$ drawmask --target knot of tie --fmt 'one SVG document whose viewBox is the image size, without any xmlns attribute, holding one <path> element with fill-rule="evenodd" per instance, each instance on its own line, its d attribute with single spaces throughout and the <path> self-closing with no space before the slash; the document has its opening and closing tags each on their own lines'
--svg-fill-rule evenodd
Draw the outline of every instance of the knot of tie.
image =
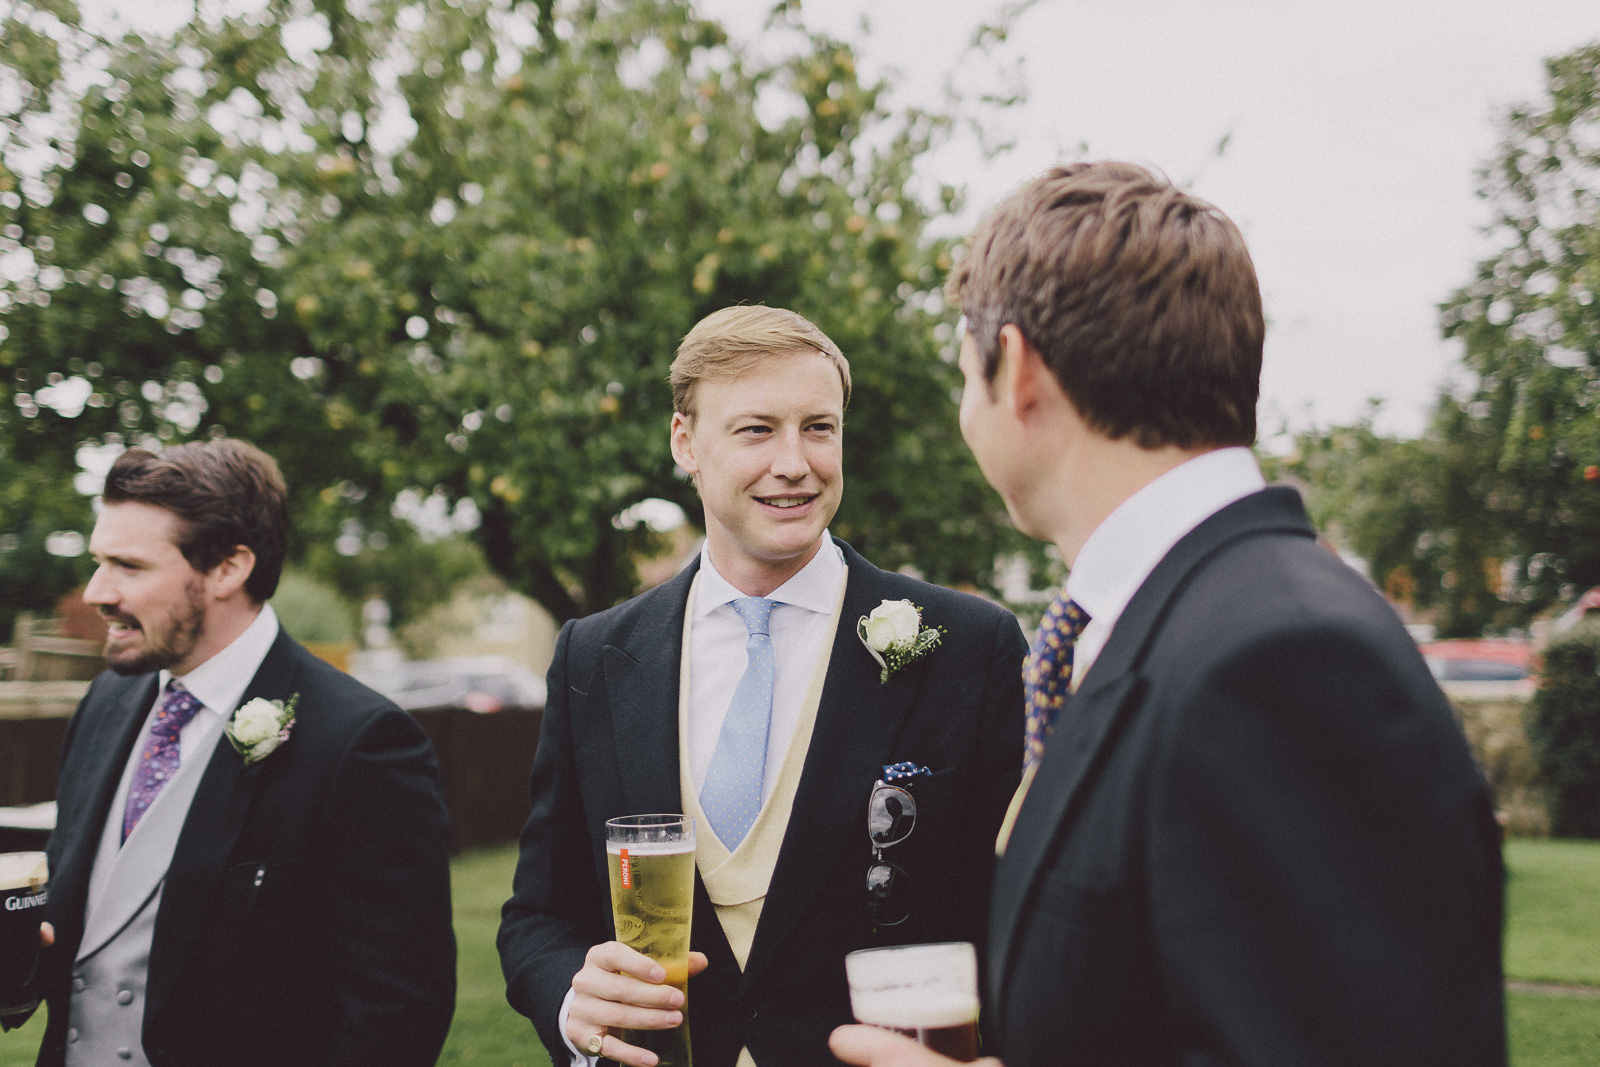
<svg viewBox="0 0 1600 1067">
<path fill-rule="evenodd" d="M 775 601 L 769 599 L 756 597 L 746 597 L 733 600 L 731 605 L 744 623 L 750 636 L 758 635 L 770 637 L 770 620 Z"/>
<path fill-rule="evenodd" d="M 1090 617 L 1063 589 L 1054 599 L 1042 620 L 1024 669 L 1026 724 L 1024 771 L 1031 769 L 1041 759 L 1045 739 L 1051 731 L 1071 685 L 1076 640 Z"/>
<path fill-rule="evenodd" d="M 167 689 L 151 727 L 152 736 L 176 739 L 182 730 L 194 717 L 204 705 L 178 681 L 174 679 L 168 683 Z"/>
</svg>

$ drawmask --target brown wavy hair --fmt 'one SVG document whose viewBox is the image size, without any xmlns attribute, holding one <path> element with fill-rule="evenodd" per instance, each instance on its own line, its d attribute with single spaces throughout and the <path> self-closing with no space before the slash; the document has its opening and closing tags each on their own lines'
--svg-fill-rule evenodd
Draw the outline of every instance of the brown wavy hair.
<svg viewBox="0 0 1600 1067">
<path fill-rule="evenodd" d="M 169 510 L 182 522 L 178 548 L 192 567 L 203 573 L 213 569 L 243 544 L 255 554 L 255 566 L 244 587 L 255 603 L 263 603 L 275 593 L 282 571 L 287 541 L 287 494 L 284 479 L 274 458 L 249 443 L 231 438 L 177 445 L 154 452 L 140 448 L 128 449 L 115 460 L 107 476 L 103 493 L 105 503 L 139 502 Z"/>
<path fill-rule="evenodd" d="M 1143 167 L 1121 162 L 1095 162 L 1053 168 L 1003 201 L 968 238 L 966 251 L 947 281 L 946 294 L 964 313 L 987 380 L 992 381 L 999 358 L 999 331 L 1010 322 L 1040 353 L 1088 426 L 1112 439 L 1130 438 L 1142 448 L 1247 445 L 1253 443 L 1265 325 L 1255 269 L 1239 229 L 1221 211 Z"/>
</svg>

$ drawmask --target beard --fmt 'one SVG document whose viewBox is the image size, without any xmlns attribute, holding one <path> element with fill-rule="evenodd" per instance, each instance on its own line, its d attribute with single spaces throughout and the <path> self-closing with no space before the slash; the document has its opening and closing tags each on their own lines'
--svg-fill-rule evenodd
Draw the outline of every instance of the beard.
<svg viewBox="0 0 1600 1067">
<path fill-rule="evenodd" d="M 135 617 L 119 613 L 109 614 L 102 613 L 107 620 L 121 622 L 136 628 L 144 640 L 134 648 L 118 649 L 109 640 L 105 648 L 106 663 L 113 672 L 123 675 L 137 675 L 169 668 L 185 659 L 196 647 L 204 627 L 205 613 L 203 582 L 197 577 L 185 586 L 183 599 L 174 605 L 163 626 L 148 628 Z"/>
</svg>

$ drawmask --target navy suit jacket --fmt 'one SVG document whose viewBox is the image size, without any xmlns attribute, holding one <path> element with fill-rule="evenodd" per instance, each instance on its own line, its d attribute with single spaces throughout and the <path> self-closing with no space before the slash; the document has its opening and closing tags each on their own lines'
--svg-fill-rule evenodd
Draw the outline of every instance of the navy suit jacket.
<svg viewBox="0 0 1600 1067">
<path fill-rule="evenodd" d="M 393 703 L 321 661 L 281 631 L 241 700 L 298 698 L 292 735 L 277 751 L 248 767 L 226 738 L 220 739 L 194 797 L 162 890 L 149 963 L 142 1044 L 152 1065 L 299 1067 L 303 1065 L 429 1065 L 435 1063 L 453 1014 L 455 974 L 449 891 L 448 823 L 434 751 L 420 727 Z M 38 1064 L 57 1065 L 64 1061 L 73 960 L 82 937 L 90 874 L 121 775 L 155 695 L 157 675 L 120 676 L 106 671 L 93 682 L 67 729 L 58 793 L 58 824 L 48 843 L 51 883 L 47 915 L 58 941 L 47 953 L 45 989 L 50 1014 Z"/>
<path fill-rule="evenodd" d="M 689 1016 L 696 1067 L 731 1067 L 742 1045 L 763 1065 L 833 1062 L 825 1041 L 832 1028 L 851 1020 L 842 956 L 857 947 L 942 940 L 982 941 L 995 834 L 1020 775 L 1022 727 L 1021 662 L 1027 648 L 1015 617 L 986 601 L 874 568 L 842 542 L 848 571 L 844 604 L 801 781 L 748 961 L 741 973 L 698 876 L 691 946 L 710 957 L 707 971 L 689 981 Z M 562 628 L 549 677 L 549 699 L 531 777 L 532 812 L 523 835 L 513 895 L 504 908 L 499 944 L 511 1005 L 532 1019 L 558 1063 L 567 1055 L 557 1024 L 558 1010 L 590 946 L 613 938 L 603 826 L 607 819 L 628 814 L 680 811 L 678 696 L 685 608 L 697 563 L 654 591 Z M 905 760 L 925 765 L 934 773 L 915 782 L 917 820 L 910 837 L 884 854 L 909 874 L 914 892 L 910 919 L 874 934 L 867 911 L 866 874 L 874 859 L 865 819 L 869 795 L 885 764 Z M 923 623 L 947 630 L 939 647 L 880 683 L 878 666 L 856 636 L 856 620 L 885 600 L 908 599 L 922 608 Z"/>
<path fill-rule="evenodd" d="M 1139 589 L 1058 721 L 996 874 L 984 1019 L 1008 1067 L 1259 1065 L 1263 1067 L 1475 1067 L 1506 1063 L 1501 966 L 1502 866 L 1489 792 L 1447 703 L 1393 609 L 1361 578 L 1317 543 L 1294 490 L 1270 488 L 1219 511 L 1178 543 Z"/>
</svg>

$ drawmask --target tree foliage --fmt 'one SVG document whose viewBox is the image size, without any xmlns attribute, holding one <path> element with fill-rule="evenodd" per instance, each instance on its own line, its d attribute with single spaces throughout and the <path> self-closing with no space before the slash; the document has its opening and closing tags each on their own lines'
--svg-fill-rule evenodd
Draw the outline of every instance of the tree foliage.
<svg viewBox="0 0 1600 1067">
<path fill-rule="evenodd" d="M 1552 643 L 1545 651 L 1540 686 L 1533 699 L 1528 731 L 1545 789 L 1551 817 L 1551 831 L 1555 836 L 1600 838 L 1600 625 L 1585 623 Z"/>
<path fill-rule="evenodd" d="M 474 535 L 491 567 L 561 619 L 609 605 L 635 590 L 634 560 L 657 547 L 650 529 L 615 521 L 633 503 L 655 496 L 700 511 L 668 453 L 666 369 L 680 337 L 705 313 L 740 301 L 789 306 L 818 322 L 851 358 L 856 388 L 846 425 L 846 500 L 833 529 L 884 566 L 914 565 L 935 581 L 984 584 L 998 554 L 1019 544 L 958 438 L 949 315 L 938 294 L 949 250 L 926 227 L 957 195 L 947 187 L 931 205 L 910 193 L 912 168 L 949 124 L 949 116 L 887 110 L 883 86 L 862 81 L 848 44 L 803 30 L 790 4 L 775 8 L 773 30 L 795 45 L 777 60 L 758 59 L 682 0 L 468 0 L 425 6 L 386 0 L 270 0 L 253 14 L 202 14 L 170 38 L 93 39 L 65 0 L 38 0 L 8 17 L 0 76 L 0 206 L 6 215 L 0 277 L 0 460 L 69 479 L 77 448 L 228 433 L 252 438 L 277 456 L 292 484 L 300 547 L 351 538 L 399 543 L 394 503 L 404 493 L 436 498 Z"/>
<path fill-rule="evenodd" d="M 1317 507 L 1339 521 L 1353 547 L 1372 563 L 1374 575 L 1391 591 L 1439 614 L 1442 634 L 1472 635 L 1489 628 L 1520 626 L 1545 609 L 1600 583 L 1600 211 L 1600 42 L 1547 62 L 1547 98 L 1536 107 L 1516 107 L 1507 116 L 1502 144 L 1483 173 L 1482 194 L 1496 212 L 1492 234 L 1505 242 L 1498 253 L 1478 265 L 1476 277 L 1441 307 L 1444 333 L 1463 342 L 1466 385 L 1442 394 L 1422 441 L 1390 441 L 1373 436 L 1369 420 L 1355 427 L 1303 434 L 1296 470 L 1316 488 Z"/>
</svg>

